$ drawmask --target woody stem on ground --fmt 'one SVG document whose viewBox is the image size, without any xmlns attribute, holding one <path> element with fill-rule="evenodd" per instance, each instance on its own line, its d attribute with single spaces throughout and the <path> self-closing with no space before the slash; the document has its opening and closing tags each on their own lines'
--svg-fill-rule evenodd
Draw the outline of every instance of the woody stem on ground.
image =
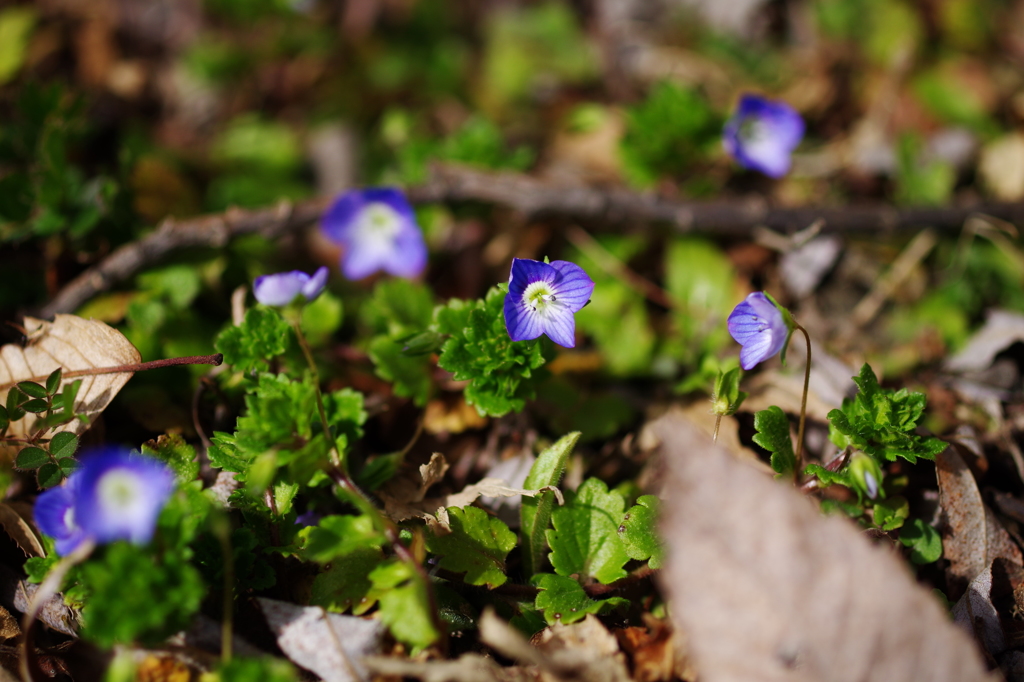
<svg viewBox="0 0 1024 682">
<path fill-rule="evenodd" d="M 809 382 L 811 363 L 811 344 L 808 332 L 800 325 L 796 323 L 796 329 L 802 332 L 805 338 L 806 346 L 806 360 L 804 380 L 802 394 L 800 415 L 797 439 L 796 461 L 797 473 L 798 477 L 802 468 L 806 415 L 807 398 L 809 389 Z"/>
<path fill-rule="evenodd" d="M 90 376 L 143 371 L 173 366 L 206 364 L 217 366 L 223 362 L 223 355 L 218 353 L 210 355 L 169 358 L 144 362 L 113 366 L 72 370 L 65 371 L 61 373 L 62 380 Z M 0 384 L 0 391 L 6 390 L 24 381 L 45 382 L 48 375 L 40 375 L 6 383 Z"/>
</svg>

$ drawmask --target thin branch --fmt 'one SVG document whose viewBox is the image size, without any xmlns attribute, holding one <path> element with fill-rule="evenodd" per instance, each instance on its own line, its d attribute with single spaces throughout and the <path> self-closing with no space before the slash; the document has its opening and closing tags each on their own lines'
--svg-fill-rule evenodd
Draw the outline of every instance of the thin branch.
<svg viewBox="0 0 1024 682">
<path fill-rule="evenodd" d="M 71 379 L 79 377 L 143 371 L 173 366 L 206 364 L 218 366 L 223 362 L 223 355 L 219 353 L 214 355 L 177 357 L 132 364 L 74 370 L 62 372 L 62 379 Z M 42 375 L 5 383 L 0 383 L 0 391 L 6 390 L 24 381 L 29 381 L 40 383 L 47 381 L 48 375 Z"/>
<path fill-rule="evenodd" d="M 408 188 L 407 195 L 414 204 L 475 201 L 503 205 L 529 216 L 548 215 L 615 223 L 626 222 L 637 224 L 662 223 L 681 233 L 702 233 L 749 237 L 758 226 L 785 233 L 793 233 L 819 220 L 825 220 L 824 232 L 883 234 L 930 226 L 939 231 L 958 231 L 969 217 L 980 214 L 1017 224 L 1024 223 L 1024 203 L 978 204 L 967 206 L 900 208 L 881 203 L 833 207 L 774 207 L 762 196 L 735 197 L 708 202 L 675 201 L 628 189 L 554 183 L 519 173 L 482 171 L 450 164 L 433 164 L 425 183 Z M 67 284 L 39 314 L 48 319 L 58 313 L 71 313 L 97 294 L 107 290 L 180 249 L 195 247 L 222 247 L 237 235 L 259 233 L 271 238 L 314 224 L 333 198 L 321 197 L 294 204 L 285 202 L 269 208 L 252 210 L 232 209 L 222 213 L 182 220 L 166 219 L 154 233 L 123 246 Z"/>
</svg>

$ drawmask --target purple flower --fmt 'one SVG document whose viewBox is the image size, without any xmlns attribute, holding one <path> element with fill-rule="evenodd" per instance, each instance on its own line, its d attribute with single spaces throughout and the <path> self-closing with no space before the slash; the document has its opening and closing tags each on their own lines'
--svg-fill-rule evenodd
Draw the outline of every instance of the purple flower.
<svg viewBox="0 0 1024 682">
<path fill-rule="evenodd" d="M 504 304 L 504 313 L 507 331 L 513 341 L 534 339 L 544 334 L 563 347 L 570 348 L 575 347 L 575 324 L 574 315 L 588 303 L 595 285 L 581 267 L 567 261 L 554 261 L 549 264 L 534 260 L 515 258 L 512 264 L 507 294 Z"/>
<path fill-rule="evenodd" d="M 76 476 L 72 476 L 64 486 L 49 489 L 38 497 L 34 509 L 35 523 L 42 532 L 54 538 L 57 555 L 64 556 L 73 551 L 86 537 L 86 533 L 76 524 L 74 509 Z"/>
<path fill-rule="evenodd" d="M 742 166 L 758 171 L 775 178 L 785 175 L 790 167 L 790 155 L 804 135 L 804 122 L 798 113 L 785 102 L 768 100 L 755 95 L 744 95 L 740 100 L 737 110 L 726 124 L 723 133 L 723 143 L 727 152 Z"/>
<path fill-rule="evenodd" d="M 138 544 L 146 544 L 151 538 L 160 512 L 173 491 L 175 484 L 174 475 L 168 467 L 160 461 L 131 453 L 119 448 L 107 448 L 83 457 L 81 468 L 74 472 L 63 487 L 50 489 L 38 497 L 35 508 L 36 523 L 43 532 L 55 537 L 57 554 L 64 555 L 74 550 L 86 537 L 102 544 L 123 539 Z"/>
<path fill-rule="evenodd" d="M 398 277 L 414 278 L 423 272 L 427 259 L 427 248 L 411 207 L 402 192 L 393 188 L 369 188 L 361 190 L 352 190 L 339 197 L 322 218 L 322 229 L 326 236 L 344 247 L 341 265 L 343 274 L 350 280 L 361 279 L 381 270 Z"/>
<path fill-rule="evenodd" d="M 283 306 L 290 303 L 301 294 L 306 300 L 311 301 L 318 297 L 325 287 L 329 270 L 325 267 L 321 267 L 311 276 L 301 271 L 292 271 L 260 276 L 255 279 L 253 286 L 253 294 L 260 303 L 271 306 Z"/>
<path fill-rule="evenodd" d="M 763 291 L 749 294 L 744 301 L 737 305 L 728 318 L 727 323 L 730 334 L 742 347 L 740 354 L 740 365 L 745 370 L 749 370 L 761 362 L 773 356 L 786 346 L 793 326 L 792 318 L 788 311 L 779 307 Z"/>
</svg>

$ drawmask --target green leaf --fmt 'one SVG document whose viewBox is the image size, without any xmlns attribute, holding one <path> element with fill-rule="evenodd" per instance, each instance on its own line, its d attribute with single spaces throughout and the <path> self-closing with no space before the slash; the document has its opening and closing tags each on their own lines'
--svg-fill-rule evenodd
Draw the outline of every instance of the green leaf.
<svg viewBox="0 0 1024 682">
<path fill-rule="evenodd" d="M 382 379 L 392 383 L 394 392 L 397 396 L 412 398 L 415 404 L 420 407 L 426 405 L 432 391 L 431 368 L 428 355 L 409 356 L 403 353 L 403 345 L 388 336 L 380 335 L 372 339 L 368 348 L 368 353 L 375 366 L 376 374 Z"/>
<path fill-rule="evenodd" d="M 15 76 L 25 62 L 33 27 L 37 19 L 37 11 L 28 5 L 20 7 L 8 7 L 0 12 L 0 84 L 5 84 Z"/>
<path fill-rule="evenodd" d="M 18 389 L 31 398 L 46 399 L 49 395 L 45 387 L 37 383 L 29 381 L 24 381 L 17 384 Z"/>
<path fill-rule="evenodd" d="M 808 476 L 813 476 L 817 477 L 822 488 L 835 484 L 842 485 L 848 487 L 855 487 L 850 478 L 849 468 L 845 468 L 837 472 L 827 469 L 820 464 L 810 463 L 805 467 L 804 474 Z"/>
<path fill-rule="evenodd" d="M 263 656 L 256 658 L 233 658 L 228 662 L 222 663 L 218 666 L 215 674 L 209 676 L 216 682 L 250 682 L 256 680 L 263 682 L 295 682 L 300 679 L 295 669 L 288 661 L 270 656 Z"/>
<path fill-rule="evenodd" d="M 47 399 L 43 398 L 44 399 L 32 399 L 22 404 L 21 408 L 27 412 L 36 413 L 40 413 L 48 410 L 50 406 Z"/>
<path fill-rule="evenodd" d="M 407 563 L 394 561 L 377 566 L 368 576 L 373 586 L 368 598 L 376 598 L 380 604 L 378 613 L 380 620 L 388 626 L 393 636 L 399 641 L 409 646 L 413 655 L 435 642 L 440 635 L 431 617 L 432 611 L 426 585 L 416 570 Z"/>
<path fill-rule="evenodd" d="M 350 609 L 355 616 L 364 613 L 377 604 L 377 597 L 369 594 L 372 586 L 369 574 L 384 562 L 384 553 L 377 547 L 357 547 L 345 554 L 343 559 L 331 563 L 314 579 L 311 589 L 310 603 L 334 611 L 343 612 Z"/>
<path fill-rule="evenodd" d="M 766 409 L 755 413 L 754 427 L 757 432 L 753 437 L 753 441 L 771 453 L 771 467 L 780 475 L 788 475 L 794 471 L 796 466 L 796 461 L 791 439 L 788 419 L 783 411 L 777 406 L 771 406 Z"/>
<path fill-rule="evenodd" d="M 270 307 L 258 306 L 248 310 L 241 326 L 231 326 L 220 333 L 215 342 L 215 349 L 224 355 L 224 362 L 233 366 L 240 371 L 246 372 L 264 367 L 268 360 L 285 352 L 290 341 L 291 327 L 278 311 Z"/>
<path fill-rule="evenodd" d="M 58 366 L 48 377 L 46 381 L 46 393 L 51 396 L 55 395 L 59 388 L 62 378 L 62 368 Z"/>
<path fill-rule="evenodd" d="M 327 343 L 331 335 L 341 327 L 343 320 L 343 307 L 342 302 L 328 291 L 324 291 L 315 300 L 304 305 L 301 311 L 301 327 L 309 343 L 313 346 L 319 346 Z"/>
<path fill-rule="evenodd" d="M 608 584 L 625 577 L 627 573 L 623 568 L 629 557 L 618 534 L 618 529 L 624 513 L 625 501 L 621 495 L 613 490 L 609 492 L 605 483 L 597 478 L 586 479 L 566 505 L 553 510 L 552 519 L 554 528 L 547 531 L 548 543 L 552 550 L 549 557 L 556 573 L 562 576 L 578 575 L 582 578 L 594 578 L 603 583 Z"/>
<path fill-rule="evenodd" d="M 894 496 L 887 499 L 876 501 L 873 507 L 873 522 L 880 528 L 885 531 L 890 531 L 900 528 L 909 515 L 909 504 L 906 498 L 899 496 Z"/>
<path fill-rule="evenodd" d="M 505 325 L 503 309 L 505 294 L 500 287 L 492 287 L 485 300 L 467 304 L 461 301 L 450 302 L 435 313 L 435 331 L 451 335 L 442 348 L 438 363 L 443 368 L 453 373 L 455 381 L 469 381 L 464 393 L 467 403 L 474 405 L 482 416 L 500 416 L 523 408 L 527 399 L 535 396 L 535 384 L 540 373 L 536 371 L 546 363 L 542 344 L 539 339 L 515 342 L 510 339 Z"/>
<path fill-rule="evenodd" d="M 81 466 L 79 462 L 73 458 L 67 457 L 58 460 L 57 463 L 62 473 L 65 477 L 69 476 Z"/>
<path fill-rule="evenodd" d="M 581 585 L 571 578 L 553 574 L 536 574 L 530 582 L 541 590 L 535 601 L 535 607 L 544 613 L 545 620 L 550 624 L 560 623 L 568 624 L 581 620 L 591 613 L 596 614 L 607 613 L 617 608 L 628 606 L 630 601 L 619 597 L 598 601 L 589 598 Z"/>
<path fill-rule="evenodd" d="M 75 402 L 82 383 L 82 379 L 78 379 L 65 385 L 61 394 L 61 403 L 63 411 L 68 415 L 73 415 Z"/>
<path fill-rule="evenodd" d="M 477 507 L 449 507 L 448 511 L 451 533 L 428 537 L 426 543 L 429 551 L 441 556 L 440 567 L 456 573 L 465 573 L 464 582 L 473 585 L 486 585 L 490 590 L 506 582 L 505 559 L 516 543 L 516 537 L 504 522 Z"/>
<path fill-rule="evenodd" d="M 734 415 L 747 396 L 745 392 L 740 391 L 739 386 L 741 371 L 740 367 L 735 367 L 725 372 L 719 371 L 715 383 L 712 395 L 712 413 L 721 416 Z"/>
<path fill-rule="evenodd" d="M 100 557 L 92 559 L 81 567 L 83 582 L 90 592 L 84 636 L 106 649 L 117 643 L 128 644 L 138 642 L 154 644 L 187 627 L 191 619 L 198 611 L 206 589 L 200 575 L 187 559 L 187 554 L 179 551 L 166 551 L 158 555 L 146 548 L 123 542 L 110 544 Z"/>
<path fill-rule="evenodd" d="M 555 504 L 555 496 L 553 492 L 545 492 L 533 497 L 523 497 L 520 511 L 523 560 L 523 566 L 530 575 L 540 572 L 544 559 L 544 552 L 547 546 L 546 532 L 549 526 L 552 512 Z M 574 432 L 564 436 L 541 453 L 534 463 L 523 485 L 526 489 L 537 490 L 549 486 L 558 486 L 566 469 L 570 455 L 578 442 L 581 434 Z"/>
<path fill-rule="evenodd" d="M 68 432 L 60 432 L 53 435 L 49 444 L 49 450 L 51 455 L 55 458 L 59 459 L 72 457 L 79 447 L 79 439 L 75 434 Z"/>
<path fill-rule="evenodd" d="M 629 509 L 618 529 L 619 536 L 629 557 L 638 560 L 649 560 L 649 568 L 656 569 L 661 567 L 663 561 L 664 549 L 657 532 L 657 525 L 660 505 L 660 501 L 655 495 L 645 495 L 637 498 L 637 504 Z"/>
<path fill-rule="evenodd" d="M 22 470 L 34 470 L 40 468 L 45 464 L 51 462 L 49 455 L 43 449 L 36 447 L 25 447 L 18 454 L 15 461 L 15 467 Z"/>
<path fill-rule="evenodd" d="M 7 429 L 11 421 L 7 410 L 4 406 L 0 405 L 0 434 Z"/>
<path fill-rule="evenodd" d="M 943 548 L 941 536 L 937 530 L 919 518 L 914 518 L 900 530 L 899 540 L 902 544 L 910 549 L 910 560 L 915 564 L 921 565 L 937 561 L 942 555 Z"/>
<path fill-rule="evenodd" d="M 40 488 L 45 489 L 51 488 L 57 485 L 63 480 L 64 476 L 57 464 L 49 462 L 42 465 L 37 472 L 37 482 Z"/>
<path fill-rule="evenodd" d="M 356 550 L 378 549 L 386 542 L 368 516 L 334 515 L 322 518 L 317 526 L 308 527 L 300 531 L 300 537 L 305 539 L 302 551 L 303 556 L 323 564 L 342 560 Z"/>
<path fill-rule="evenodd" d="M 430 326 L 433 318 L 434 303 L 432 291 L 422 284 L 399 278 L 381 280 L 375 287 L 372 298 L 363 307 L 361 313 L 365 322 L 378 333 L 383 333 L 394 339 L 422 332 Z"/>
<path fill-rule="evenodd" d="M 155 440 L 151 440 L 143 444 L 141 449 L 143 453 L 165 462 L 174 471 L 179 482 L 186 483 L 196 480 L 200 470 L 200 465 L 194 448 L 186 442 L 180 434 L 169 434 L 160 436 Z"/>
</svg>

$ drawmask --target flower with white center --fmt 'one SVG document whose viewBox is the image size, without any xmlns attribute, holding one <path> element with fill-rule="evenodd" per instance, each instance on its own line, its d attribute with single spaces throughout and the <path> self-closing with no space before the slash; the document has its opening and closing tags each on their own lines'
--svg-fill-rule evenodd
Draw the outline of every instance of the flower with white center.
<svg viewBox="0 0 1024 682">
<path fill-rule="evenodd" d="M 257 300 L 264 305 L 275 306 L 286 306 L 301 294 L 307 301 L 311 301 L 318 297 L 325 287 L 329 270 L 325 267 L 321 267 L 311 276 L 301 271 L 293 271 L 261 276 L 256 278 L 253 285 L 253 293 Z"/>
<path fill-rule="evenodd" d="M 118 448 L 107 448 L 83 457 L 82 466 L 71 475 L 64 486 L 46 491 L 36 500 L 35 517 L 40 530 L 54 537 L 58 554 L 65 555 L 71 552 L 86 538 L 103 544 L 121 539 L 144 545 L 151 539 L 160 513 L 175 488 L 174 474 L 164 463 Z"/>
<path fill-rule="evenodd" d="M 326 236 L 344 247 L 341 265 L 342 272 L 348 279 L 359 280 L 382 270 L 394 276 L 412 278 L 419 276 L 425 268 L 427 260 L 427 248 L 413 211 L 402 192 L 393 188 L 369 188 L 347 192 L 337 199 L 322 217 L 322 230 Z"/>
<path fill-rule="evenodd" d="M 554 261 L 549 264 L 535 260 L 515 258 L 512 264 L 507 294 L 504 304 L 504 313 L 507 331 L 513 341 L 531 340 L 545 334 L 554 342 L 566 348 L 573 348 L 575 344 L 575 314 L 589 302 L 595 285 L 582 268 L 568 261 Z"/>
<path fill-rule="evenodd" d="M 782 350 L 784 359 L 785 349 L 795 324 L 789 312 L 779 306 L 764 291 L 749 294 L 746 299 L 736 306 L 728 318 L 727 325 L 729 332 L 736 341 L 741 344 L 740 363 L 743 370 L 748 370 Z"/>
<path fill-rule="evenodd" d="M 785 102 L 769 100 L 755 95 L 744 95 L 740 100 L 736 111 L 726 124 L 723 133 L 723 143 L 727 152 L 742 166 L 759 171 L 776 179 L 788 173 L 791 163 L 791 154 L 804 136 L 805 126 L 802 117 Z"/>
</svg>

